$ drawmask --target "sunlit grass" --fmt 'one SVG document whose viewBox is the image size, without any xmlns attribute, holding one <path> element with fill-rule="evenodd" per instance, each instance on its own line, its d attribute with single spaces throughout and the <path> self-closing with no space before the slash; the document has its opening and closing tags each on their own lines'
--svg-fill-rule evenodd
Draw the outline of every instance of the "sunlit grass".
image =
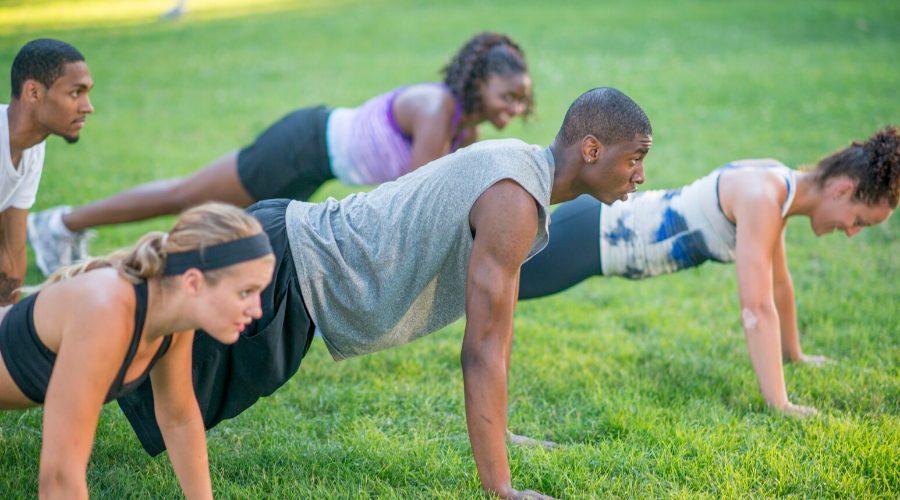
<svg viewBox="0 0 900 500">
<path fill-rule="evenodd" d="M 773 156 L 791 166 L 811 162 L 887 123 L 900 124 L 899 2 L 670 1 L 620 2 L 527 0 L 439 2 L 411 0 L 308 9 L 297 3 L 285 11 L 199 22 L 148 23 L 124 26 L 0 32 L 0 67 L 6 72 L 18 48 L 32 37 L 52 36 L 71 42 L 84 53 L 96 85 L 90 95 L 96 108 L 76 145 L 51 137 L 36 208 L 87 203 L 143 181 L 188 174 L 208 161 L 248 143 L 267 126 L 296 107 L 314 105 L 353 106 L 396 86 L 439 78 L 439 71 L 463 41 L 482 28 L 508 32 L 523 45 L 535 80 L 537 119 L 526 125 L 516 121 L 500 133 L 487 126 L 484 137 L 515 137 L 544 146 L 553 139 L 569 103 L 583 91 L 602 84 L 620 88 L 641 104 L 653 123 L 654 145 L 645 163 L 648 189 L 682 186 L 732 159 Z M 791 401 L 819 408 L 820 418 L 797 422 L 768 411 L 758 389 L 741 328 L 734 267 L 715 264 L 652 280 L 594 279 L 556 296 L 518 304 L 510 381 L 510 425 L 514 431 L 563 443 L 559 450 L 510 449 L 513 484 L 566 498 L 686 498 L 896 499 L 900 487 L 900 217 L 849 240 L 840 234 L 816 239 L 805 220 L 791 221 L 786 238 L 804 350 L 838 360 L 824 368 L 788 365 L 784 373 Z M 216 498 L 448 498 L 483 499 L 466 433 L 459 354 L 463 321 L 409 345 L 334 364 L 318 339 L 295 377 L 274 395 L 207 433 Z M 88 474 L 92 498 L 179 498 L 178 484 L 165 456 L 149 459 L 115 404 L 103 410 Z M 36 497 L 42 412 L 0 412 L 0 499 Z M 171 227 L 171 217 L 101 229 L 92 249 L 97 255 L 133 242 L 146 231 Z M 331 181 L 314 199 L 345 195 L 353 190 Z M 0 74 L 0 96 L 9 94 L 9 79 Z M 31 259 L 28 283 L 41 279 Z"/>
<path fill-rule="evenodd" d="M 31 31 L 38 29 L 55 28 L 90 27 L 142 24 L 157 22 L 178 4 L 177 0 L 68 0 L 58 1 L 49 0 L 30 2 L 0 2 L 0 29 Z M 230 18 L 263 13 L 314 8 L 346 3 L 351 0 L 185 0 L 183 7 L 183 20 Z"/>
</svg>

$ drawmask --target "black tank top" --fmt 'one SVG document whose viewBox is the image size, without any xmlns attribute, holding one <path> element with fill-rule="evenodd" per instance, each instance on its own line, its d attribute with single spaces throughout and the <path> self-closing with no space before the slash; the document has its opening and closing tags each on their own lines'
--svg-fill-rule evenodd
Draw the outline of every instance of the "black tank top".
<svg viewBox="0 0 900 500">
<path fill-rule="evenodd" d="M 12 378 L 21 391 L 32 401 L 43 403 L 55 361 L 56 355 L 42 343 L 36 332 L 33 319 L 34 303 L 38 293 L 25 298 L 10 309 L 0 324 L 0 353 Z M 134 390 L 149 376 L 149 372 L 158 360 L 167 350 L 171 342 L 171 335 L 165 336 L 162 344 L 143 374 L 129 384 L 124 383 L 126 373 L 138 349 L 147 310 L 147 283 L 143 282 L 134 286 L 136 298 L 135 319 L 135 328 L 132 341 L 123 364 L 111 386 L 105 400 L 105 404 Z"/>
</svg>

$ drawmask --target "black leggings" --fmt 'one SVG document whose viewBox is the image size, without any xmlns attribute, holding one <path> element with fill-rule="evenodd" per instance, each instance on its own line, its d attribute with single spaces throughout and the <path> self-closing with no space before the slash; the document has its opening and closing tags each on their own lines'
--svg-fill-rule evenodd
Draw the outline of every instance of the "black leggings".
<svg viewBox="0 0 900 500">
<path fill-rule="evenodd" d="M 587 195 L 583 195 L 576 199 L 562 204 L 551 215 L 551 223 L 549 227 L 550 241 L 546 247 L 521 267 L 519 294 L 519 300 L 548 296 L 567 289 L 590 277 L 602 275 L 599 244 L 599 226 L 602 203 Z"/>
</svg>

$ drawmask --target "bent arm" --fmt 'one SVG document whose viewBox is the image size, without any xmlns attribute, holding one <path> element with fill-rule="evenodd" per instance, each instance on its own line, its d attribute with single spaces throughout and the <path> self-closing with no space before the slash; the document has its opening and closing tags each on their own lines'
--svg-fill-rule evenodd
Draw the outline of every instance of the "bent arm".
<svg viewBox="0 0 900 500">
<path fill-rule="evenodd" d="M 507 418 L 508 362 L 513 336 L 513 315 L 516 303 L 519 269 L 533 242 L 537 231 L 538 217 L 534 199 L 512 180 L 501 181 L 484 192 L 474 205 L 470 217 L 475 234 L 467 275 L 466 298 L 466 325 L 461 355 L 464 383 L 467 428 L 483 489 L 502 498 L 547 498 L 534 492 L 518 491 L 512 488 L 505 441 Z"/>
<path fill-rule="evenodd" d="M 5 305 L 17 302 L 20 294 L 16 290 L 22 286 L 27 268 L 26 238 L 27 216 L 28 210 L 9 207 L 0 214 L 0 305 Z"/>
<path fill-rule="evenodd" d="M 174 334 L 169 350 L 155 365 L 150 374 L 155 404 L 155 413 L 172 465 L 186 498 L 190 500 L 213 499 L 209 468 L 204 426 L 201 413 L 194 393 L 192 379 L 192 357 L 193 331 Z"/>
</svg>

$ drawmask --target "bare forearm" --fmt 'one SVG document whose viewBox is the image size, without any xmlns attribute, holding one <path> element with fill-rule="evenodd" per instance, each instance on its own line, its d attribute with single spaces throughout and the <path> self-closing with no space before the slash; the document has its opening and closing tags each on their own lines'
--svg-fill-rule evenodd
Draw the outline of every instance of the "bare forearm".
<svg viewBox="0 0 900 500">
<path fill-rule="evenodd" d="M 0 213 L 0 306 L 17 302 L 20 294 L 17 290 L 23 284 L 27 268 L 26 236 L 27 218 L 27 210 L 21 209 L 9 208 Z"/>
<path fill-rule="evenodd" d="M 763 397 L 769 405 L 781 409 L 789 403 L 786 392 L 783 370 L 779 337 L 779 326 L 778 317 L 773 307 L 769 306 L 758 308 L 744 307 L 741 316 L 750 357 Z"/>
<path fill-rule="evenodd" d="M 6 305 L 18 302 L 20 294 L 17 290 L 22 286 L 24 276 L 20 276 L 10 275 L 6 272 L 0 271 L 0 305 Z"/>
<path fill-rule="evenodd" d="M 187 500 L 213 499 L 209 470 L 204 426 L 198 409 L 195 417 L 181 425 L 175 426 L 160 425 L 171 463 Z"/>
<path fill-rule="evenodd" d="M 473 353 L 464 351 L 462 356 L 467 427 L 477 467 L 484 489 L 505 499 L 511 487 L 511 480 L 506 451 L 505 434 L 507 422 L 507 371 L 505 366 L 500 362 L 503 358 L 502 351 L 498 351 L 499 356 L 490 356 L 483 352 Z"/>
<path fill-rule="evenodd" d="M 18 290 L 23 284 L 27 266 L 27 255 L 23 247 L 21 251 L 10 253 L 4 252 L 0 252 L 0 305 L 5 305 L 18 302 L 20 294 Z"/>
<path fill-rule="evenodd" d="M 795 298 L 792 284 L 788 282 L 774 287 L 774 297 L 778 315 L 781 335 L 781 346 L 783 359 L 793 362 L 799 361 L 802 355 L 802 351 L 800 346 L 796 315 Z"/>
</svg>

